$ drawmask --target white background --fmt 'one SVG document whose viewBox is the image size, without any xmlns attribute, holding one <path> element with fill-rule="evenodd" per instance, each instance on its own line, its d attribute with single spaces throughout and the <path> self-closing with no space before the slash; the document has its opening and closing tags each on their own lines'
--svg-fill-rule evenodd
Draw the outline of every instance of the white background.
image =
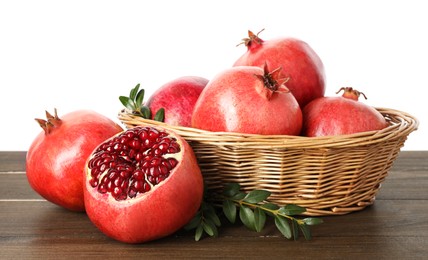
<svg viewBox="0 0 428 260">
<path fill-rule="evenodd" d="M 369 99 L 365 102 L 374 106 L 398 109 L 416 116 L 421 122 L 418 130 L 410 135 L 403 150 L 428 150 L 427 114 L 428 56 L 428 42 L 427 38 L 428 10 L 424 1 L 328 1 L 270 1 L 266 0 L 200 1 L 183 0 L 179 1 L 78 1 L 38 0 L 34 1 L 12 0 L 0 0 L 0 81 L 1 107 L 0 150 L 27 150 L 35 136 L 41 131 L 34 118 L 44 116 L 44 110 L 52 111 L 55 106 L 61 115 L 79 109 L 92 109 L 115 120 L 117 113 L 122 107 L 118 99 L 118 95 L 127 95 L 130 89 L 140 82 L 148 95 L 161 85 L 175 78 L 185 75 L 198 75 L 209 79 L 222 70 L 232 65 L 236 59 L 246 51 L 244 46 L 235 47 L 250 29 L 255 32 L 265 28 L 260 37 L 266 40 L 282 36 L 293 36 L 308 42 L 324 62 L 327 80 L 327 95 L 332 96 L 336 90 L 343 86 L 351 86 L 365 93 Z"/>
</svg>

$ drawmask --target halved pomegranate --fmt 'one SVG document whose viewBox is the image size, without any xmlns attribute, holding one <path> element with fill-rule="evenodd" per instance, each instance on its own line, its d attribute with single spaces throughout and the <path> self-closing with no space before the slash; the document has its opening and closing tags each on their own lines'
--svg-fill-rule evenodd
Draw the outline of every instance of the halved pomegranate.
<svg viewBox="0 0 428 260">
<path fill-rule="evenodd" d="M 175 133 L 159 128 L 139 126 L 125 131 L 100 144 L 88 159 L 84 190 L 84 195 L 86 211 L 92 222 L 106 235 L 120 241 L 130 243 L 139 243 L 156 239 L 172 234 L 186 224 L 196 213 L 201 203 L 203 194 L 203 178 L 192 149 L 184 139 Z"/>
</svg>

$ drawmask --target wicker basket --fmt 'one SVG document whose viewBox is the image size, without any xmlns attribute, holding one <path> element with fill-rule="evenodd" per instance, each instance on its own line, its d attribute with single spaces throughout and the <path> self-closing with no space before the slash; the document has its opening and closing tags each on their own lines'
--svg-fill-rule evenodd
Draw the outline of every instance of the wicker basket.
<svg viewBox="0 0 428 260">
<path fill-rule="evenodd" d="M 174 131 L 186 139 L 193 148 L 202 171 L 208 189 L 214 192 L 221 192 L 224 184 L 232 182 L 238 182 L 244 190 L 265 189 L 271 192 L 270 201 L 283 205 L 293 203 L 307 208 L 306 215 L 318 216 L 327 215 L 339 215 L 360 210 L 374 203 L 375 196 L 409 134 L 418 128 L 418 120 L 407 113 L 391 109 L 377 108 L 391 125 L 383 130 L 348 135 L 328 137 L 275 136 L 212 132 L 186 127 L 171 126 L 164 123 L 141 118 L 123 110 L 119 113 L 118 118 L 128 129 L 140 125 L 160 126 Z"/>
</svg>

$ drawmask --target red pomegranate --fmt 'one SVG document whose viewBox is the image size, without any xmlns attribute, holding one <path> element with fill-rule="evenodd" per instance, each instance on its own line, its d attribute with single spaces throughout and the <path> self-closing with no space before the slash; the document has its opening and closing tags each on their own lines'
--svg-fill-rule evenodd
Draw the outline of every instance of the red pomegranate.
<svg viewBox="0 0 428 260">
<path fill-rule="evenodd" d="M 149 107 L 152 113 L 152 119 L 154 119 L 155 113 L 161 108 L 165 108 L 165 113 L 164 122 L 170 125 L 184 126 L 191 127 L 191 117 L 194 106 L 200 94 L 208 82 L 208 80 L 204 78 L 196 76 L 184 76 L 171 81 L 165 84 L 155 91 L 147 101 L 146 105 Z"/>
<path fill-rule="evenodd" d="M 304 120 L 303 127 L 303 135 L 311 137 L 322 136 L 331 136 L 349 134 L 382 129 L 388 126 L 388 123 L 381 113 L 374 108 L 358 101 L 358 97 L 362 94 L 364 97 L 366 96 L 362 93 L 349 87 L 347 88 L 341 88 L 338 93 L 344 89 L 344 93 L 342 97 L 321 97 L 310 102 L 303 110 L 303 116 Z"/>
<path fill-rule="evenodd" d="M 87 159 L 95 147 L 105 140 L 122 131 L 121 127 L 108 118 L 93 111 L 85 110 L 74 111 L 65 115 L 60 119 L 55 108 L 54 116 L 47 112 L 47 120 L 40 119 L 36 119 L 44 131 L 37 136 L 31 145 L 27 153 L 26 162 L 26 174 L 31 187 L 39 194 L 47 200 L 58 205 L 73 211 L 84 211 L 83 188 L 83 173 Z"/>
<path fill-rule="evenodd" d="M 280 134 L 285 135 L 299 135 L 302 124 L 302 112 L 295 98 L 283 84 L 286 80 L 279 77 L 279 69 L 269 72 L 268 67 L 261 68 L 252 66 L 238 66 L 227 69 L 220 73 L 208 83 L 197 102 L 194 109 L 192 119 L 192 126 L 201 129 L 218 132 L 233 132 L 270 135 Z"/>
<path fill-rule="evenodd" d="M 244 39 L 244 43 L 247 47 L 247 52 L 240 57 L 233 66 L 258 66 L 263 67 L 266 62 L 270 68 L 282 68 L 282 77 L 290 77 L 287 83 L 287 87 L 293 94 L 302 108 L 313 99 L 324 96 L 325 90 L 325 82 L 324 67 L 322 61 L 313 49 L 305 42 L 296 38 L 283 37 L 264 41 L 255 34 L 249 31 L 248 38 Z"/>
<path fill-rule="evenodd" d="M 86 212 L 92 222 L 106 235 L 117 240 L 128 243 L 140 243 L 160 238 L 173 233 L 186 224 L 196 213 L 202 201 L 203 191 L 203 178 L 192 149 L 184 139 L 175 133 L 159 128 L 141 126 L 130 129 L 104 142 L 93 152 L 88 161 L 84 189 Z"/>
</svg>

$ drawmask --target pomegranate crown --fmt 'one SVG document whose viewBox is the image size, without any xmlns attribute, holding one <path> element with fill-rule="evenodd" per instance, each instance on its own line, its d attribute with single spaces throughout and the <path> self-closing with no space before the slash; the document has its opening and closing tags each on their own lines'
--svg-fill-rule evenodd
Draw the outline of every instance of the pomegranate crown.
<svg viewBox="0 0 428 260">
<path fill-rule="evenodd" d="M 254 76 L 261 80 L 264 84 L 263 93 L 266 97 L 269 101 L 270 100 L 274 92 L 279 92 L 288 93 L 289 89 L 285 86 L 285 83 L 289 80 L 288 76 L 287 78 L 280 78 L 280 72 L 282 68 L 283 67 L 278 67 L 278 68 L 270 72 L 269 71 L 267 63 L 265 62 L 263 69 L 264 71 L 263 75 L 254 74 Z"/>
<path fill-rule="evenodd" d="M 62 122 L 60 118 L 58 117 L 56 108 L 54 108 L 54 115 L 51 114 L 47 111 L 45 111 L 47 120 L 41 119 L 36 118 L 35 120 L 37 121 L 44 131 L 46 135 L 50 134 L 55 127 L 59 127 L 60 126 Z"/>
<path fill-rule="evenodd" d="M 351 99 L 358 101 L 358 100 L 361 94 L 365 99 L 367 99 L 366 95 L 364 93 L 354 89 L 351 87 L 342 87 L 335 93 L 338 94 L 343 90 L 344 92 L 342 96 L 343 97 Z"/>
<path fill-rule="evenodd" d="M 236 46 L 243 44 L 248 47 L 250 47 L 252 43 L 255 43 L 259 45 L 264 42 L 263 41 L 258 35 L 265 29 L 262 29 L 256 34 L 255 35 L 252 31 L 248 30 L 248 38 L 243 38 L 241 43 L 240 43 Z"/>
</svg>

